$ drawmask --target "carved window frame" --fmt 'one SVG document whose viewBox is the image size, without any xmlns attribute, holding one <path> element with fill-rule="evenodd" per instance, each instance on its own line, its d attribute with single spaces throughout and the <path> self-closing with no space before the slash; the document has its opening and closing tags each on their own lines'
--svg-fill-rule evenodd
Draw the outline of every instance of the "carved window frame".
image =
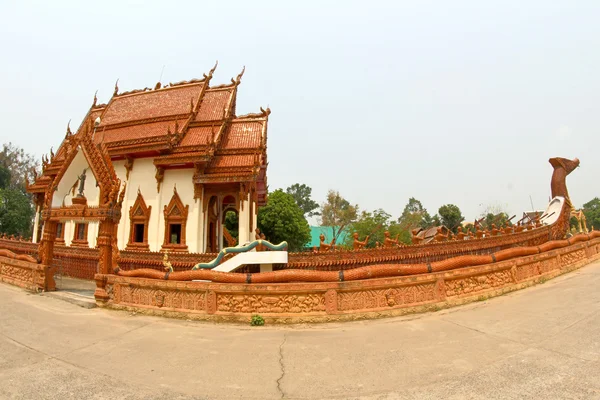
<svg viewBox="0 0 600 400">
<path fill-rule="evenodd" d="M 66 223 L 63 221 L 58 221 L 57 224 L 55 242 L 56 244 L 63 245 L 65 244 L 65 238 L 64 240 L 65 232 L 65 227 Z M 61 227 L 60 231 L 60 233 L 58 227 L 60 226 Z"/>
<path fill-rule="evenodd" d="M 73 234 L 73 238 L 71 242 L 71 246 L 76 247 L 89 247 L 88 239 L 88 235 L 89 225 L 87 222 L 75 222 L 74 230 Z M 83 231 L 83 239 L 79 239 L 78 237 L 79 229 L 80 226 L 84 226 Z"/>
<path fill-rule="evenodd" d="M 142 250 L 149 251 L 148 236 L 150 216 L 152 206 L 147 206 L 141 193 L 138 189 L 138 193 L 134 204 L 130 207 L 129 214 L 130 225 L 129 234 L 129 239 L 127 245 L 127 250 Z M 135 242 L 135 225 L 143 223 L 144 229 L 143 242 Z"/>
<path fill-rule="evenodd" d="M 168 205 L 164 207 L 164 211 L 163 209 L 165 226 L 164 231 L 164 239 L 162 247 L 162 250 L 179 251 L 188 251 L 188 247 L 186 243 L 186 227 L 189 209 L 189 205 L 184 205 L 177 192 L 176 188 L 174 188 L 174 193 Z M 170 224 L 181 224 L 180 243 L 178 244 L 170 243 Z"/>
</svg>

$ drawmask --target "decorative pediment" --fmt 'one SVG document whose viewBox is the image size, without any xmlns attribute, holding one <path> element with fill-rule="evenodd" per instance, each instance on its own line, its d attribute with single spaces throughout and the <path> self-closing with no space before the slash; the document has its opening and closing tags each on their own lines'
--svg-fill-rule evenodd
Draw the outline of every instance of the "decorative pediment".
<svg viewBox="0 0 600 400">
<path fill-rule="evenodd" d="M 138 188 L 138 193 L 135 201 L 133 206 L 131 206 L 129 211 L 130 219 L 137 219 L 141 217 L 149 219 L 150 218 L 151 206 L 147 206 L 142 195 L 140 190 Z"/>
<path fill-rule="evenodd" d="M 129 209 L 130 223 L 129 240 L 126 248 L 133 250 L 149 250 L 148 239 L 149 222 L 151 211 L 151 206 L 147 206 L 142 195 L 140 190 L 138 188 L 138 193 L 134 204 Z"/>
<path fill-rule="evenodd" d="M 186 220 L 188 215 L 189 205 L 184 205 L 180 198 L 176 189 L 174 186 L 174 191 L 173 196 L 170 201 L 168 205 L 164 206 L 164 216 L 165 220 L 175 218 L 180 218 Z"/>
</svg>

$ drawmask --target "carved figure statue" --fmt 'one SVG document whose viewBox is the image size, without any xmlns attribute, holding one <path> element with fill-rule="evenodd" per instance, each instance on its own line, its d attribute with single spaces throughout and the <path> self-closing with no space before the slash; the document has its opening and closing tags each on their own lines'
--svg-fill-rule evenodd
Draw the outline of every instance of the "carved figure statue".
<svg viewBox="0 0 600 400">
<path fill-rule="evenodd" d="M 173 271 L 172 263 L 169 260 L 168 250 L 167 252 L 166 250 L 163 257 L 163 261 L 162 261 L 164 268 L 165 271 Z"/>
<path fill-rule="evenodd" d="M 447 240 L 448 238 L 448 234 L 443 234 L 442 231 L 443 228 L 440 226 L 438 226 L 436 235 L 434 237 L 434 241 L 438 242 Z"/>
<path fill-rule="evenodd" d="M 385 231 L 384 234 L 385 239 L 384 240 L 383 247 L 385 248 L 389 248 L 398 246 L 398 240 L 399 234 L 396 235 L 395 239 L 391 239 L 389 231 Z"/>
<path fill-rule="evenodd" d="M 464 240 L 466 234 L 463 232 L 462 227 L 459 226 L 457 229 L 456 240 Z"/>
<path fill-rule="evenodd" d="M 512 234 L 514 232 L 514 228 L 508 223 L 510 222 L 506 222 L 506 224 L 504 230 L 504 234 Z"/>
<path fill-rule="evenodd" d="M 358 250 L 361 249 L 366 246 L 369 238 L 369 236 L 368 234 L 363 242 L 359 241 L 359 234 L 356 232 L 354 232 L 353 237 L 354 238 L 353 245 L 354 250 Z"/>
<path fill-rule="evenodd" d="M 499 230 L 494 223 L 493 225 L 492 223 L 491 236 L 497 236 L 500 231 Z"/>
<path fill-rule="evenodd" d="M 411 236 L 412 244 L 416 245 L 420 244 L 423 240 L 423 238 L 418 236 L 419 230 L 420 229 L 413 229 L 411 232 Z"/>
<path fill-rule="evenodd" d="M 320 242 L 319 251 L 327 251 L 333 248 L 335 248 L 334 243 L 334 239 L 328 244 L 329 243 L 325 243 L 325 238 L 324 234 L 321 234 L 320 237 Z"/>
<path fill-rule="evenodd" d="M 84 189 L 86 177 L 86 170 L 85 168 L 80 176 L 78 176 L 79 182 L 78 194 L 77 197 L 84 197 Z"/>
<path fill-rule="evenodd" d="M 261 229 L 257 228 L 255 230 L 255 240 L 260 240 L 262 239 L 260 230 Z M 256 246 L 255 251 L 258 252 L 263 251 L 263 246 L 260 244 Z"/>
<path fill-rule="evenodd" d="M 476 228 L 476 232 L 475 234 L 477 239 L 480 239 L 484 237 L 485 232 L 481 230 L 480 226 L 477 226 Z"/>
<path fill-rule="evenodd" d="M 266 241 L 266 238 L 264 233 L 261 233 L 260 236 L 261 240 Z M 267 251 L 270 250 L 266 247 L 261 245 L 261 251 Z"/>
</svg>

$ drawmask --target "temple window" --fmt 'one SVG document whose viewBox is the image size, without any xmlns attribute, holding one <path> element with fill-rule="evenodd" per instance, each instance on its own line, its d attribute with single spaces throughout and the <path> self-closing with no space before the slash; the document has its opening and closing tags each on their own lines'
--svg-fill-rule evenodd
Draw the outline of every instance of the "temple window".
<svg viewBox="0 0 600 400">
<path fill-rule="evenodd" d="M 127 246 L 128 249 L 137 250 L 149 250 L 148 239 L 148 232 L 151 209 L 151 206 L 147 206 L 140 191 L 138 190 L 137 198 L 133 206 L 129 209 L 130 229 L 129 240 Z"/>
<path fill-rule="evenodd" d="M 169 225 L 170 235 L 170 244 L 181 244 L 181 231 L 182 225 L 180 224 L 171 224 Z"/>
<path fill-rule="evenodd" d="M 55 240 L 57 244 L 63 244 L 65 243 L 64 236 L 64 224 L 63 222 L 59 222 L 58 224 L 57 222 L 56 233 L 56 238 Z"/>
<path fill-rule="evenodd" d="M 71 243 L 72 246 L 83 246 L 87 247 L 88 245 L 87 237 L 88 233 L 88 224 L 86 223 L 76 223 L 75 226 L 73 239 Z"/>
<path fill-rule="evenodd" d="M 177 192 L 176 188 L 174 188 L 174 193 L 168 205 L 164 207 L 165 234 L 162 248 L 177 251 L 187 251 L 186 238 L 186 227 L 189 205 L 184 206 Z"/>
</svg>

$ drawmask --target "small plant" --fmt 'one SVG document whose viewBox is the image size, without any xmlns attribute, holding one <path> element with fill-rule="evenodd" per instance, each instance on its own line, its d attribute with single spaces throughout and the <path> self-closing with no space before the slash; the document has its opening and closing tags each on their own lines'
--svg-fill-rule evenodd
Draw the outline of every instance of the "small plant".
<svg viewBox="0 0 600 400">
<path fill-rule="evenodd" d="M 265 323 L 264 319 L 262 316 L 258 315 L 253 315 L 251 318 L 250 326 L 263 326 Z"/>
</svg>

